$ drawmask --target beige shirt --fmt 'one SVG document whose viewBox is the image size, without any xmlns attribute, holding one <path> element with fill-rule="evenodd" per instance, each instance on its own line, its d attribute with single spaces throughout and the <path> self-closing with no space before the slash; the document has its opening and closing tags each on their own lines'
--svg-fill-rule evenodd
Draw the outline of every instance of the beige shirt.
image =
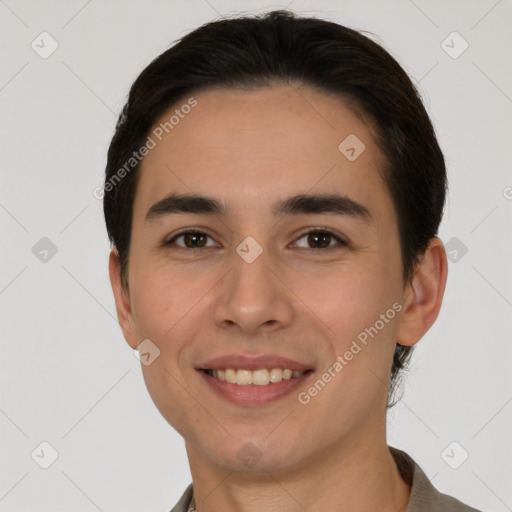
<svg viewBox="0 0 512 512">
<path fill-rule="evenodd" d="M 470 507 L 452 497 L 443 494 L 436 490 L 423 471 L 409 455 L 402 451 L 392 447 L 389 448 L 404 479 L 412 486 L 410 498 L 407 508 L 405 512 L 481 512 L 476 509 Z M 187 488 L 182 496 L 171 512 L 195 512 L 195 502 L 192 483 Z"/>
</svg>

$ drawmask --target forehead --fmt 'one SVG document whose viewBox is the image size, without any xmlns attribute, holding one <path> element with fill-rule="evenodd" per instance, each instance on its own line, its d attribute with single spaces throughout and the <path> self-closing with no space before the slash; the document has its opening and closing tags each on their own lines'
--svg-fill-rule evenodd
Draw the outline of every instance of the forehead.
<svg viewBox="0 0 512 512">
<path fill-rule="evenodd" d="M 180 107 L 190 102 L 188 97 L 176 103 L 157 120 L 150 133 L 155 145 L 142 161 L 135 208 L 147 206 L 173 191 L 214 196 L 236 208 L 243 208 L 251 200 L 258 201 L 261 207 L 266 203 L 273 204 L 282 196 L 313 191 L 354 195 L 360 201 L 370 203 L 389 201 L 380 173 L 383 162 L 382 156 L 373 139 L 370 126 L 340 99 L 304 87 L 281 85 L 250 90 L 212 89 L 192 94 L 196 104 L 192 109 Z"/>
</svg>

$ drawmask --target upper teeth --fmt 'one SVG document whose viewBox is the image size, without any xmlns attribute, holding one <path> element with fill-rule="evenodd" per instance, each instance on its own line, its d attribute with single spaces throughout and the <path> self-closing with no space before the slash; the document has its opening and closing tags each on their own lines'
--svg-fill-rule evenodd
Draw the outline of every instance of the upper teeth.
<svg viewBox="0 0 512 512">
<path fill-rule="evenodd" d="M 270 383 L 275 383 L 292 378 L 298 377 L 306 373 L 302 371 L 293 371 L 289 369 L 271 368 L 273 369 L 259 369 L 254 371 L 241 369 L 228 368 L 224 370 L 208 370 L 208 373 L 222 381 L 226 381 L 230 383 L 241 385 L 266 385 Z"/>
</svg>

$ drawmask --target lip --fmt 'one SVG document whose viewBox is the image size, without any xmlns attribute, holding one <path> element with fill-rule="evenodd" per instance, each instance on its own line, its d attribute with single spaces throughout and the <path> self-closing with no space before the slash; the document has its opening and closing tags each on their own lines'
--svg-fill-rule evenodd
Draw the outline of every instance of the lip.
<svg viewBox="0 0 512 512">
<path fill-rule="evenodd" d="M 281 381 L 277 383 L 270 383 L 264 386 L 254 385 L 239 385 L 222 381 L 217 378 L 213 377 L 202 370 L 197 370 L 205 382 L 217 395 L 226 400 L 237 405 L 252 407 L 259 406 L 276 401 L 289 395 L 300 387 L 305 385 L 305 381 L 309 379 L 314 373 L 314 371 L 309 371 L 301 376 Z"/>
<path fill-rule="evenodd" d="M 265 368 L 270 369 L 274 368 L 289 369 L 293 371 L 301 371 L 314 370 L 313 366 L 303 364 L 288 358 L 274 355 L 267 355 L 249 356 L 239 354 L 235 355 L 226 355 L 217 357 L 209 360 L 197 367 L 198 370 L 222 370 L 227 368 L 240 369 L 244 369 L 253 371 Z M 277 384 L 271 384 L 275 386 Z"/>
</svg>

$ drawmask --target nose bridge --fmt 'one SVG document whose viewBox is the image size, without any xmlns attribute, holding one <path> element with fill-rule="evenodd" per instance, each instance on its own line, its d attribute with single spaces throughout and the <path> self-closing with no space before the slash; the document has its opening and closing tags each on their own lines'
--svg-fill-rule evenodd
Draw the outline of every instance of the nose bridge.
<svg viewBox="0 0 512 512">
<path fill-rule="evenodd" d="M 233 292 L 236 292 L 240 297 L 246 297 L 254 300 L 266 296 L 267 300 L 272 294 L 272 290 L 274 283 L 270 283 L 270 266 L 271 264 L 268 250 L 264 250 L 252 237 L 248 237 L 237 247 L 233 256 Z"/>
<path fill-rule="evenodd" d="M 264 325 L 286 324 L 291 320 L 292 310 L 290 300 L 284 286 L 276 277 L 277 269 L 273 268 L 276 263 L 272 259 L 270 254 L 254 237 L 247 237 L 234 249 L 230 263 L 232 270 L 223 282 L 222 289 L 215 308 L 215 318 L 218 323 L 236 324 L 243 330 L 247 332 L 254 331 Z"/>
</svg>

